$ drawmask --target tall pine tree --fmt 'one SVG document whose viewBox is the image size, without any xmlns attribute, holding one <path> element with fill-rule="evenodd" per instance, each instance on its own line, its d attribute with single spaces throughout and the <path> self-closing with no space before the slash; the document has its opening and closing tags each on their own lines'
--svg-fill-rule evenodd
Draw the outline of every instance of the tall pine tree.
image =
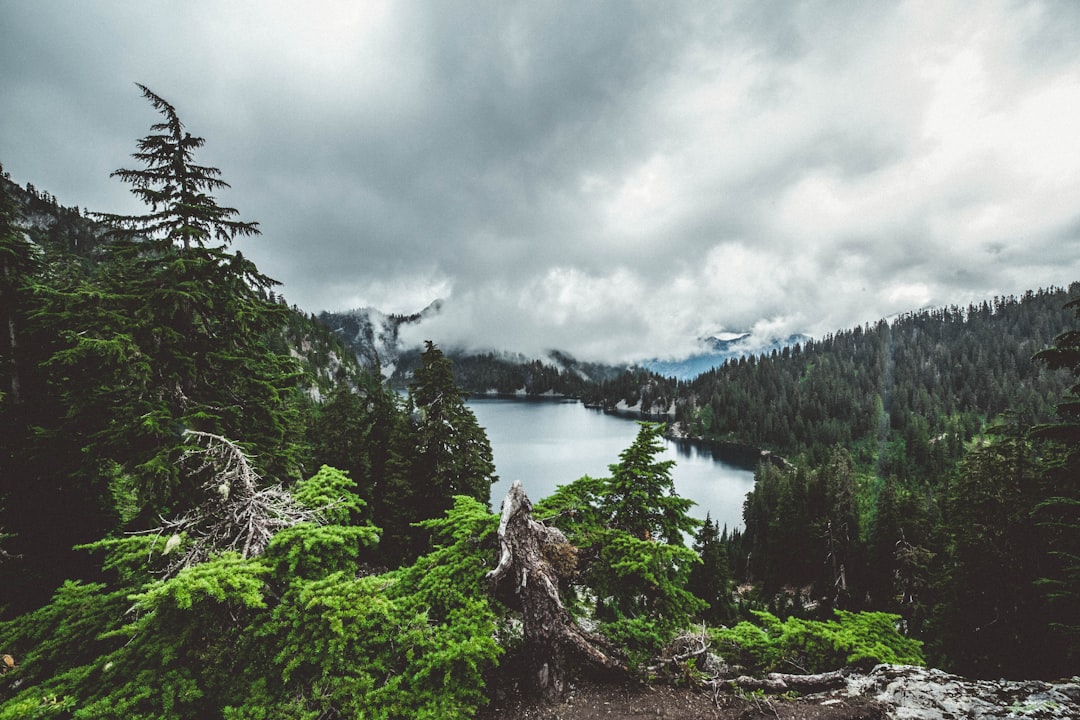
<svg viewBox="0 0 1080 720">
<path fill-rule="evenodd" d="M 98 214 L 111 228 L 103 262 L 86 270 L 73 263 L 55 262 L 39 277 L 34 299 L 33 328 L 41 339 L 40 393 L 35 399 L 34 434 L 24 451 L 23 473 L 15 479 L 8 511 L 29 534 L 21 540 L 24 550 L 40 555 L 35 567 L 56 567 L 60 578 L 78 574 L 61 568 L 74 543 L 92 541 L 126 523 L 152 523 L 159 514 L 180 514 L 197 501 L 201 478 L 181 461 L 188 446 L 184 430 L 207 431 L 239 442 L 254 460 L 260 475 L 277 481 L 297 477 L 302 442 L 301 397 L 297 387 L 298 365 L 288 356 L 273 352 L 268 342 L 282 327 L 289 310 L 268 299 L 273 281 L 229 245 L 234 237 L 257 233 L 257 225 L 235 219 L 236 210 L 219 206 L 210 192 L 226 186 L 217 169 L 195 164 L 192 153 L 205 142 L 186 133 L 174 107 L 142 85 L 138 87 L 164 119 L 137 145 L 140 168 L 115 171 L 150 208 L 146 214 L 131 216 Z"/>
<path fill-rule="evenodd" d="M 490 486 L 497 480 L 490 443 L 472 411 L 466 406 L 461 390 L 455 385 L 451 361 L 429 340 L 410 386 L 405 415 L 395 426 L 390 439 L 391 454 L 387 464 L 386 488 L 376 498 L 376 524 L 382 527 L 385 533 L 381 548 L 389 562 L 413 560 L 429 547 L 429 533 L 412 524 L 440 516 L 451 507 L 455 496 L 469 496 L 487 505 L 490 500 Z"/>
</svg>

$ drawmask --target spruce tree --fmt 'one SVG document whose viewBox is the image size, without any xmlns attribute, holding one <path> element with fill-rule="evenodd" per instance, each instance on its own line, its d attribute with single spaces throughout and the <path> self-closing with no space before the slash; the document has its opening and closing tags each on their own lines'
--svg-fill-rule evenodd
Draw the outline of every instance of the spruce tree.
<svg viewBox="0 0 1080 720">
<path fill-rule="evenodd" d="M 386 487 L 377 499 L 376 521 L 385 531 L 382 549 L 388 561 L 397 562 L 414 559 L 429 546 L 429 532 L 413 527 L 414 523 L 441 516 L 451 507 L 455 496 L 468 496 L 488 505 L 490 501 L 490 486 L 497 480 L 490 443 L 472 411 L 466 405 L 461 391 L 455 384 L 451 362 L 432 342 L 428 341 L 409 389 L 405 417 L 397 423 L 391 434 Z"/>
<path fill-rule="evenodd" d="M 258 233 L 257 224 L 236 219 L 237 211 L 217 204 L 211 192 L 227 186 L 217 169 L 194 163 L 193 154 L 205 141 L 186 132 L 174 106 L 140 84 L 141 92 L 164 118 L 138 144 L 139 168 L 114 171 L 150 209 L 142 215 L 97 214 L 111 229 L 107 258 L 93 276 L 46 290 L 39 321 L 59 342 L 45 363 L 54 395 L 65 410 L 42 439 L 67 446 L 67 482 L 109 483 L 98 495 L 115 503 L 119 521 L 180 512 L 196 500 L 200 480 L 181 470 L 185 429 L 209 432 L 239 442 L 254 459 L 260 474 L 280 480 L 297 476 L 300 406 L 295 361 L 270 349 L 270 338 L 281 330 L 288 310 L 269 300 L 269 290 L 275 283 L 239 253 L 227 250 L 234 237 Z"/>
<path fill-rule="evenodd" d="M 732 598 L 731 575 L 726 547 L 720 535 L 720 529 L 707 513 L 705 521 L 696 535 L 694 547 L 702 562 L 693 566 L 690 572 L 687 587 L 696 597 L 709 604 L 702 612 L 703 618 L 713 625 L 727 625 L 735 619 L 735 606 Z"/>
<path fill-rule="evenodd" d="M 1045 535 L 1049 557 L 1047 572 L 1037 582 L 1049 601 L 1047 619 L 1055 631 L 1055 635 L 1063 640 L 1060 663 L 1074 667 L 1080 656 L 1080 330 L 1072 329 L 1058 335 L 1053 346 L 1037 354 L 1034 359 L 1045 362 L 1051 369 L 1063 369 L 1071 373 L 1074 383 L 1057 405 L 1058 421 L 1035 428 L 1035 436 L 1049 444 L 1047 468 L 1043 478 L 1040 501 L 1036 506 L 1035 519 Z M 1074 300 L 1065 306 L 1080 316 L 1080 300 Z"/>
</svg>

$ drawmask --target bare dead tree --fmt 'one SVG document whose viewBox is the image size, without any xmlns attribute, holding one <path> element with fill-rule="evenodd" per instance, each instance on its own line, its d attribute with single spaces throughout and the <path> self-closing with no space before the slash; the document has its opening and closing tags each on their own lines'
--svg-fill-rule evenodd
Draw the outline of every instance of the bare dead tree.
<svg viewBox="0 0 1080 720">
<path fill-rule="evenodd" d="M 261 554 L 278 531 L 305 522 L 323 523 L 320 513 L 302 505 L 279 485 L 261 486 L 261 479 L 245 453 L 235 442 L 216 434 L 186 429 L 184 434 L 198 441 L 199 446 L 186 452 L 181 462 L 195 464 L 191 472 L 197 476 L 205 474 L 207 478 L 200 487 L 204 498 L 195 508 L 181 516 L 171 519 L 162 518 L 162 526 L 145 532 L 166 538 L 164 554 L 170 556 L 163 572 L 165 577 L 171 577 L 184 568 L 206 561 L 212 556 L 223 551 L 235 551 L 245 558 Z"/>
<path fill-rule="evenodd" d="M 499 528 L 500 554 L 498 565 L 487 576 L 494 589 L 515 598 L 523 614 L 524 656 L 526 664 L 526 687 L 547 700 L 557 699 L 565 691 L 565 673 L 568 660 L 574 657 L 604 672 L 623 674 L 628 672 L 625 663 L 617 657 L 611 645 L 603 638 L 582 628 L 564 606 L 559 594 L 558 574 L 550 559 L 566 555 L 561 551 L 571 547 L 562 532 L 534 520 L 531 515 L 532 506 L 519 481 L 515 481 L 503 501 Z"/>
</svg>

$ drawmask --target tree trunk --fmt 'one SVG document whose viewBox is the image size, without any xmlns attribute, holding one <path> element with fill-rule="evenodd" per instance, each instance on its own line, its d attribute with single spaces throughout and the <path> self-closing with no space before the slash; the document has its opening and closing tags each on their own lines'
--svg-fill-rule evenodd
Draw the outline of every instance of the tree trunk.
<svg viewBox="0 0 1080 720">
<path fill-rule="evenodd" d="M 545 551 L 569 545 L 559 529 L 546 526 L 532 519 L 530 503 L 519 481 L 515 481 L 503 502 L 501 519 L 498 533 L 501 547 L 498 566 L 487 575 L 495 590 L 511 591 L 520 604 L 523 617 L 524 645 L 523 652 L 526 664 L 525 688 L 548 701 L 558 699 L 565 691 L 567 662 L 573 656 L 605 672 L 626 673 L 626 665 L 612 654 L 610 645 L 602 638 L 586 631 L 578 625 L 563 605 L 558 590 L 558 575 L 547 558 Z"/>
</svg>

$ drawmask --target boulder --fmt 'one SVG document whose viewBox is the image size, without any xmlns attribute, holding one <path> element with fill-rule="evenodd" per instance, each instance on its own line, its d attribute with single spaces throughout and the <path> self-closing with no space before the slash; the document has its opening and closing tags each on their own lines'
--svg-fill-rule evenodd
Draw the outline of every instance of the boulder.
<svg viewBox="0 0 1080 720">
<path fill-rule="evenodd" d="M 879 665 L 867 674 L 848 675 L 846 693 L 850 697 L 861 696 L 873 699 L 885 705 L 889 716 L 898 720 L 992 720 L 1008 718 L 1053 719 L 1080 718 L 1080 677 L 1054 682 L 1035 681 L 973 680 L 960 677 L 935 669 L 912 666 Z"/>
</svg>

